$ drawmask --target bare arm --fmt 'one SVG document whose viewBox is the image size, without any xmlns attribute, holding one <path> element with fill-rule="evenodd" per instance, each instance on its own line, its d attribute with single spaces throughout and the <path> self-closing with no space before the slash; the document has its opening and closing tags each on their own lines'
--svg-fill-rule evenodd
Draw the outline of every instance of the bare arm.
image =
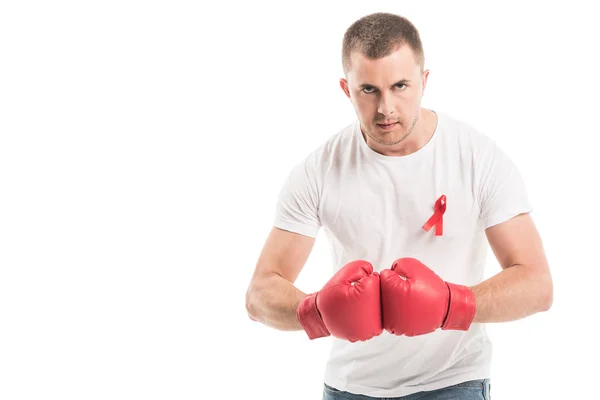
<svg viewBox="0 0 600 400">
<path fill-rule="evenodd" d="M 503 270 L 494 276 L 471 288 L 475 295 L 477 308 L 473 322 L 505 322 L 520 319 L 535 313 L 548 310 L 551 306 L 553 297 L 553 284 L 548 264 L 540 237 L 532 219 L 529 214 L 522 214 L 505 222 L 487 229 L 486 234 L 491 247 Z"/>
<path fill-rule="evenodd" d="M 307 295 L 293 285 L 305 263 L 314 245 L 315 239 L 313 238 L 279 229 L 273 228 L 262 250 L 246 294 L 246 307 L 249 317 L 254 320 L 276 329 L 289 331 L 294 330 L 303 330 L 296 318 L 296 311 L 299 303 Z"/>
</svg>

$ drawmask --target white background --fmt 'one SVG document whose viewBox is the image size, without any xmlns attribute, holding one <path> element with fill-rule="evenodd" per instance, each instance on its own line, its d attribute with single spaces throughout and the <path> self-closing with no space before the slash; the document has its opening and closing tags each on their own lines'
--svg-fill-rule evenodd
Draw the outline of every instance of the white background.
<svg viewBox="0 0 600 400">
<path fill-rule="evenodd" d="M 317 399 L 321 396 L 323 370 L 330 343 L 327 339 L 308 341 L 303 332 L 279 332 L 249 320 L 243 298 L 258 256 L 273 221 L 276 196 L 291 167 L 355 118 L 352 106 L 339 87 L 341 42 L 346 27 L 367 13 L 385 11 L 406 15 L 420 30 L 431 75 L 423 104 L 468 122 L 495 139 L 519 167 L 527 183 L 537 225 L 545 244 L 555 283 L 554 305 L 549 312 L 511 323 L 488 325 L 494 344 L 492 391 L 493 399 L 576 398 L 592 396 L 597 381 L 598 251 L 598 99 L 600 63 L 596 57 L 600 28 L 590 2 L 483 2 L 384 1 L 288 3 L 224 2 L 200 6 L 200 2 L 162 1 L 45 2 L 7 1 L 0 4 L 0 399 Z M 323 231 L 296 285 L 305 292 L 318 290 L 331 275 L 330 252 Z M 487 276 L 500 270 L 490 254 Z"/>
</svg>

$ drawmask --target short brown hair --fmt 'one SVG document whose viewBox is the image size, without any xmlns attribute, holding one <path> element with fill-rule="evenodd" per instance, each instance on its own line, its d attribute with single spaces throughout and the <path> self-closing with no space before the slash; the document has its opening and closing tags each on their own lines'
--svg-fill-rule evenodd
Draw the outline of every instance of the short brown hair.
<svg viewBox="0 0 600 400">
<path fill-rule="evenodd" d="M 342 54 L 342 62 L 344 73 L 347 73 L 350 68 L 350 57 L 353 51 L 358 51 L 370 59 L 377 59 L 382 58 L 390 54 L 402 45 L 407 44 L 412 50 L 423 71 L 424 65 L 424 55 L 423 48 L 419 33 L 415 26 L 406 18 L 398 15 L 387 13 L 374 13 L 363 17 L 353 23 L 346 31 L 343 39 Z"/>
</svg>

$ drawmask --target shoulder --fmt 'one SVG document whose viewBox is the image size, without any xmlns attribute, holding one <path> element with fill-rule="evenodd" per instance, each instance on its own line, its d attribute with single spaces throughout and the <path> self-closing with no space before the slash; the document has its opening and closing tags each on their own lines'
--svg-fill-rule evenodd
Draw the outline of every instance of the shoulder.
<svg viewBox="0 0 600 400">
<path fill-rule="evenodd" d="M 495 145 L 494 140 L 479 128 L 472 124 L 466 121 L 441 112 L 436 111 L 439 117 L 438 124 L 440 124 L 440 128 L 449 142 L 457 144 L 463 147 L 475 149 L 490 147 Z"/>
<path fill-rule="evenodd" d="M 332 134 L 310 152 L 303 161 L 302 164 L 319 172 L 325 172 L 335 166 L 341 164 L 344 158 L 351 157 L 356 148 L 356 134 L 359 124 L 357 120 L 341 128 L 338 132 Z"/>
<path fill-rule="evenodd" d="M 440 141 L 443 147 L 443 151 L 455 155 L 454 159 L 474 167 L 488 160 L 502 155 L 502 151 L 498 146 L 495 140 L 478 127 L 461 119 L 442 113 L 438 112 L 439 118 L 438 122 L 440 131 Z"/>
</svg>

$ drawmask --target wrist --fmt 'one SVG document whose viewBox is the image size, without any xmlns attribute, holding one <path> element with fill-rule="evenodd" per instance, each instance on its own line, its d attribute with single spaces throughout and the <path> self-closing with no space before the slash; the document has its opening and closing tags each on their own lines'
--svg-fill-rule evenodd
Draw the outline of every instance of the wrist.
<svg viewBox="0 0 600 400">
<path fill-rule="evenodd" d="M 460 330 L 467 331 L 472 323 L 476 310 L 476 303 L 474 294 L 471 289 L 465 286 L 446 282 L 449 293 L 449 302 L 447 314 L 441 328 L 444 330 Z"/>
<path fill-rule="evenodd" d="M 301 300 L 298 306 L 296 313 L 297 319 L 303 329 L 311 340 L 317 338 L 329 336 L 330 334 L 323 321 L 316 304 L 317 293 L 313 293 L 308 295 Z"/>
</svg>

